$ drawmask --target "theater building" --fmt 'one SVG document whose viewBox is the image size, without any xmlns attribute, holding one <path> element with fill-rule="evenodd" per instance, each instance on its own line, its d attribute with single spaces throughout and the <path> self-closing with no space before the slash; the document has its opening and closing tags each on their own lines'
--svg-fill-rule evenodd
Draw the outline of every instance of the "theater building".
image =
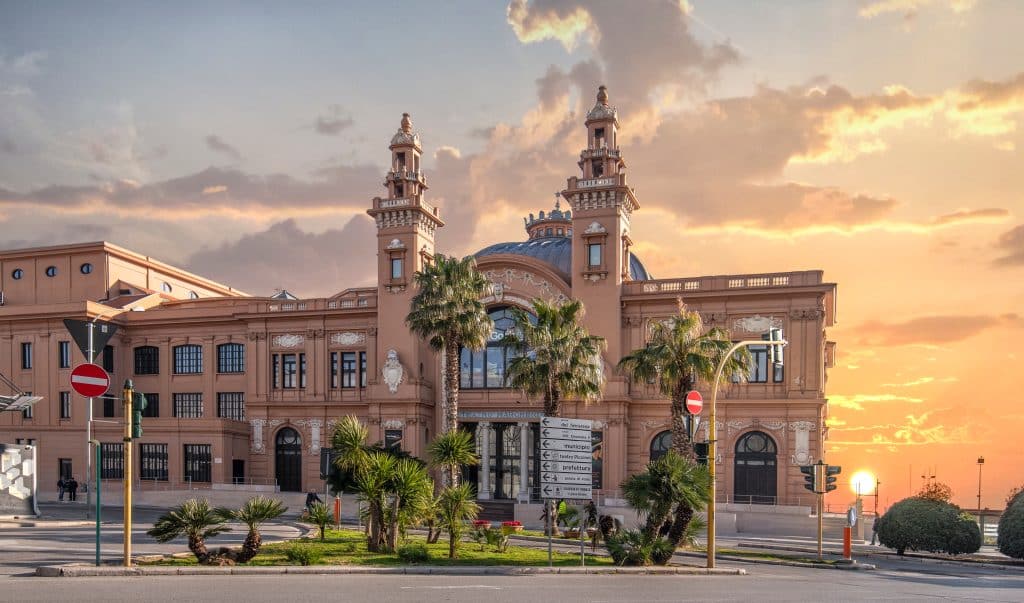
<svg viewBox="0 0 1024 603">
<path fill-rule="evenodd" d="M 368 210 L 377 227 L 377 287 L 344 289 L 328 298 L 299 299 L 285 292 L 269 297 L 253 296 L 106 242 L 0 252 L 0 370 L 23 390 L 45 397 L 32 411 L 0 413 L 0 442 L 37 444 L 40 488 L 45 500 L 62 472 L 84 481 L 86 404 L 70 387 L 70 370 L 85 359 L 61 323 L 64 318 L 110 322 L 118 331 L 95 361 L 112 373 L 112 395 L 127 378 L 148 398 L 143 437 L 134 441 L 133 478 L 142 490 L 238 484 L 274 485 L 282 491 L 323 490 L 318 460 L 339 418 L 353 414 L 370 427 L 370 437 L 426 458 L 425 447 L 442 425 L 439 357 L 403 325 L 413 294 L 412 275 L 435 255 L 435 232 L 444 225 L 442 209 L 429 203 L 420 140 L 407 114 L 390 142 L 391 162 L 382 196 L 371 200 Z M 607 383 L 598 404 L 564 403 L 563 415 L 594 420 L 594 486 L 602 497 L 617 498 L 620 481 L 669 448 L 669 406 L 652 385 L 631 382 L 614 368 L 622 356 L 643 345 L 651 323 L 671 318 L 680 297 L 710 325 L 726 328 L 736 340 L 762 337 L 771 328 L 781 328 L 789 342 L 783 367 L 769 366 L 766 348 L 754 348 L 749 379 L 721 388 L 718 410 L 720 444 L 717 465 L 721 501 L 788 505 L 809 503 L 797 466 L 820 459 L 827 433 L 826 370 L 832 365 L 833 347 L 825 332 L 835 320 L 836 287 L 816 271 L 655 278 L 632 251 L 631 217 L 643 207 L 627 180 L 625 154 L 618 145 L 618 117 L 603 87 L 586 119 L 580 160 L 554 207 L 527 217 L 521 240 L 493 244 L 476 253 L 479 268 L 494 285 L 485 301 L 497 328 L 485 351 L 461 351 L 460 425 L 475 432 L 483 463 L 469 473 L 480 498 L 494 504 L 536 501 L 539 480 L 538 431 L 541 403 L 502 385 L 507 358 L 499 337 L 510 324 L 508 309 L 536 298 L 583 300 L 588 328 L 608 341 L 603 360 Z M 106 398 L 95 403 L 95 431 L 107 459 L 99 469 L 103 479 L 122 480 L 121 402 Z"/>
</svg>

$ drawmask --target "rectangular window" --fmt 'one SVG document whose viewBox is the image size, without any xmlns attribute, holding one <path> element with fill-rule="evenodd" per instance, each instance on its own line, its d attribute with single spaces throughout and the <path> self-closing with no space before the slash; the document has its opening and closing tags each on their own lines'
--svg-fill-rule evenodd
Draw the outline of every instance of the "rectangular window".
<svg viewBox="0 0 1024 603">
<path fill-rule="evenodd" d="M 282 384 L 283 388 L 296 388 L 297 359 L 296 354 L 282 354 Z"/>
<path fill-rule="evenodd" d="M 218 394 L 218 417 L 232 420 L 241 421 L 245 421 L 245 410 L 244 393 L 240 392 L 223 392 Z"/>
<path fill-rule="evenodd" d="M 202 393 L 175 393 L 173 396 L 173 416 L 180 418 L 201 418 L 203 415 L 203 404 Z"/>
<path fill-rule="evenodd" d="M 191 344 L 176 346 L 173 348 L 174 354 L 174 374 L 197 374 L 202 373 L 202 347 L 199 345 Z"/>
<path fill-rule="evenodd" d="M 183 479 L 187 482 L 211 482 L 211 445 L 207 444 L 185 444 L 183 464 L 184 472 Z"/>
<path fill-rule="evenodd" d="M 400 429 L 387 429 L 385 432 L 385 442 L 384 440 L 385 449 L 392 450 L 401 450 L 401 444 L 403 435 L 403 431 Z"/>
<path fill-rule="evenodd" d="M 592 453 L 592 489 L 603 489 L 603 431 L 591 431 Z"/>
<path fill-rule="evenodd" d="M 58 367 L 62 369 L 71 368 L 71 350 L 69 341 L 58 341 Z"/>
<path fill-rule="evenodd" d="M 489 388 L 502 388 L 504 385 L 504 373 L 503 348 L 494 346 L 486 348 L 486 386 Z"/>
<path fill-rule="evenodd" d="M 272 389 L 279 389 L 281 384 L 280 383 L 280 358 L 278 354 L 272 354 Z"/>
<path fill-rule="evenodd" d="M 766 383 L 768 380 L 768 346 L 748 346 L 751 357 L 751 362 L 749 367 L 748 380 L 749 383 Z"/>
<path fill-rule="evenodd" d="M 591 267 L 597 267 L 601 266 L 602 260 L 602 245 L 599 243 L 590 243 L 588 246 L 588 265 Z"/>
<path fill-rule="evenodd" d="M 139 449 L 140 463 L 140 480 L 168 481 L 168 444 L 139 444 Z"/>
<path fill-rule="evenodd" d="M 365 388 L 367 384 L 367 361 L 366 352 L 359 352 L 360 358 L 360 387 Z"/>
<path fill-rule="evenodd" d="M 100 475 L 101 479 L 124 479 L 124 451 L 122 443 L 101 443 L 101 462 Z"/>
<path fill-rule="evenodd" d="M 152 375 L 159 374 L 159 348 L 154 346 L 141 346 L 134 349 L 134 373 L 138 375 Z"/>
<path fill-rule="evenodd" d="M 337 352 L 330 352 L 330 388 L 335 389 L 339 387 L 340 383 L 339 376 L 340 378 L 339 353 Z"/>
<path fill-rule="evenodd" d="M 356 363 L 357 357 L 355 352 L 343 352 L 341 355 L 341 367 L 342 375 L 341 386 L 344 388 L 353 388 L 357 386 L 357 368 Z"/>
<path fill-rule="evenodd" d="M 306 377 L 307 373 L 306 354 L 302 353 L 303 354 L 299 354 L 299 388 L 306 388 L 307 382 Z"/>
<path fill-rule="evenodd" d="M 394 280 L 398 280 L 402 278 L 403 274 L 403 262 L 402 258 L 391 258 L 391 278 Z"/>
<path fill-rule="evenodd" d="M 152 418 L 156 418 L 160 416 L 159 411 L 159 394 L 155 393 L 146 393 L 145 396 L 147 401 L 147 405 L 143 412 L 143 417 Z"/>
<path fill-rule="evenodd" d="M 239 343 L 231 343 L 218 345 L 218 373 L 243 373 L 245 369 L 244 364 L 244 345 Z"/>
<path fill-rule="evenodd" d="M 106 345 L 103 350 L 102 360 L 103 369 L 109 373 L 114 373 L 114 347 L 110 345 Z"/>
<path fill-rule="evenodd" d="M 33 419 L 34 415 L 34 405 L 26 407 L 22 411 L 23 419 Z M 25 392 L 25 396 L 31 396 L 33 392 Z"/>
<path fill-rule="evenodd" d="M 108 398 L 103 398 L 103 414 L 104 418 L 110 418 L 115 417 L 115 400 Z"/>
<path fill-rule="evenodd" d="M 32 368 L 32 344 L 29 342 L 23 342 L 21 345 L 21 368 L 27 370 Z"/>
<path fill-rule="evenodd" d="M 60 419 L 71 419 L 71 393 L 67 391 L 61 391 L 59 394 Z"/>
</svg>

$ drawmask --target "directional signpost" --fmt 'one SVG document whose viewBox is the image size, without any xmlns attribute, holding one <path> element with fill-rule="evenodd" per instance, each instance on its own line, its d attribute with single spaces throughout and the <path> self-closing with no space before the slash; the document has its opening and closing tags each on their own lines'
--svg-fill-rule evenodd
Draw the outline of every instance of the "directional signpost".
<svg viewBox="0 0 1024 603">
<path fill-rule="evenodd" d="M 541 497 L 549 501 L 549 517 L 554 517 L 553 506 L 556 499 L 591 500 L 593 496 L 592 435 L 592 422 L 588 420 L 573 419 L 554 417 L 542 417 L 540 424 L 540 446 L 541 464 L 540 487 Z M 553 526 L 549 526 L 549 566 L 552 559 L 552 539 Z M 581 561 L 583 557 L 583 535 L 587 532 L 581 525 Z"/>
</svg>

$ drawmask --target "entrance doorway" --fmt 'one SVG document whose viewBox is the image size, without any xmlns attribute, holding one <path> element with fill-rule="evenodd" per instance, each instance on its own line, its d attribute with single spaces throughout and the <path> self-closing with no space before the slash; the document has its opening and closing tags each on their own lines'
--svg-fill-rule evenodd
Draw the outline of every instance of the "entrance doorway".
<svg viewBox="0 0 1024 603">
<path fill-rule="evenodd" d="M 245 484 L 245 461 L 240 459 L 232 459 L 232 482 L 235 484 Z"/>
<path fill-rule="evenodd" d="M 763 432 L 753 431 L 742 436 L 736 444 L 734 470 L 735 475 L 734 486 L 734 502 L 746 504 L 774 504 L 777 499 L 777 448 L 773 439 Z"/>
<path fill-rule="evenodd" d="M 297 431 L 289 427 L 285 427 L 278 432 L 275 441 L 275 474 L 277 483 L 281 492 L 302 492 L 301 472 L 302 468 L 302 443 L 301 438 Z"/>
</svg>

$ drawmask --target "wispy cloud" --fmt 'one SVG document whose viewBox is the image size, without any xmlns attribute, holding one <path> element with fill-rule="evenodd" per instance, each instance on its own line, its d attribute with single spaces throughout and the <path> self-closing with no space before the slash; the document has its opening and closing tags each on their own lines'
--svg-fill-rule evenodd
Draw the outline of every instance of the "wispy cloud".
<svg viewBox="0 0 1024 603">
<path fill-rule="evenodd" d="M 860 411 L 864 410 L 864 404 L 883 403 L 903 403 L 918 404 L 924 402 L 924 399 L 915 397 L 901 396 L 890 394 L 858 394 L 850 395 L 830 394 L 828 398 L 829 407 L 834 407 Z"/>
<path fill-rule="evenodd" d="M 344 130 L 350 128 L 354 123 L 353 118 L 345 113 L 340 105 L 330 105 L 327 115 L 320 115 L 314 120 L 313 127 L 316 132 L 322 135 L 331 136 L 337 136 Z"/>
<path fill-rule="evenodd" d="M 212 134 L 205 137 L 205 141 L 206 145 L 210 150 L 227 155 L 237 160 L 241 159 L 242 155 L 238 149 L 225 141 L 217 135 Z"/>
</svg>

